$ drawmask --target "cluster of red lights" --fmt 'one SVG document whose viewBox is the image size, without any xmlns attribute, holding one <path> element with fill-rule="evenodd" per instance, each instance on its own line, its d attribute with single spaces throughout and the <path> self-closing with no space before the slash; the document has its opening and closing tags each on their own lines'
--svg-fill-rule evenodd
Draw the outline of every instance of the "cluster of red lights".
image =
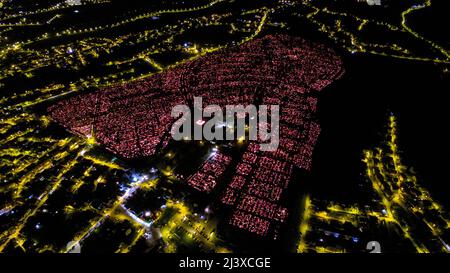
<svg viewBox="0 0 450 273">
<path fill-rule="evenodd" d="M 240 104 L 244 105 L 279 101 L 278 105 L 293 97 L 308 93 L 312 89 L 319 89 L 331 82 L 335 76 L 341 72 L 340 60 L 333 51 L 320 45 L 312 44 L 302 39 L 283 35 L 270 35 L 263 38 L 254 40 L 238 47 L 230 48 L 183 64 L 174 69 L 153 76 L 143 80 L 110 87 L 88 94 L 74 97 L 60 102 L 48 109 L 52 118 L 74 132 L 88 136 L 93 132 L 98 142 L 122 157 L 131 159 L 153 155 L 167 144 L 170 128 L 174 120 L 170 116 L 172 106 L 180 104 L 191 104 L 194 96 L 202 96 L 205 104 L 216 104 L 223 107 L 230 104 Z M 282 117 L 291 123 L 296 124 L 303 122 L 304 117 L 297 115 L 294 103 L 288 103 L 292 108 L 282 109 Z M 308 98 L 306 103 L 302 101 L 300 107 L 308 106 L 312 98 Z"/>
<path fill-rule="evenodd" d="M 217 183 L 217 179 L 222 175 L 226 168 L 231 162 L 231 157 L 225 155 L 217 152 L 215 152 L 209 159 L 204 162 L 197 172 L 196 172 L 188 178 L 188 184 L 194 188 L 200 191 L 209 192 L 214 189 Z"/>
<path fill-rule="evenodd" d="M 87 135 L 87 128 L 92 128 L 98 142 L 125 158 L 133 158 L 153 155 L 168 143 L 170 127 L 174 121 L 170 116 L 171 108 L 177 104 L 192 104 L 193 96 L 201 96 L 204 104 L 213 104 L 221 106 L 259 104 L 271 105 L 275 104 L 280 106 L 280 138 L 278 150 L 272 152 L 259 152 L 259 142 L 250 143 L 236 168 L 236 172 L 221 198 L 223 203 L 232 206 L 233 213 L 229 221 L 231 225 L 262 235 L 277 234 L 276 227 L 286 219 L 287 211 L 282 205 L 282 194 L 292 177 L 294 165 L 307 170 L 311 167 L 312 151 L 321 130 L 314 117 L 317 101 L 313 91 L 319 91 L 339 77 L 343 72 L 341 60 L 333 51 L 321 45 L 285 35 L 269 35 L 236 47 L 223 50 L 183 64 L 174 69 L 143 80 L 120 86 L 115 86 L 86 95 L 76 97 L 59 103 L 49 109 L 53 118 L 73 131 Z M 217 154 L 212 158 L 207 160 L 197 172 L 188 178 L 188 184 L 201 191 L 209 192 L 216 186 L 217 180 L 232 160 L 221 154 Z M 271 233 L 272 223 L 274 227 Z"/>
<path fill-rule="evenodd" d="M 266 235 L 269 229 L 270 223 L 267 221 L 259 217 L 253 216 L 252 214 L 246 213 L 242 211 L 238 211 L 234 212 L 230 219 L 230 224 L 231 224 L 240 228 L 244 230 L 247 230 L 262 236 Z"/>
<path fill-rule="evenodd" d="M 180 104 L 185 104 L 184 100 L 170 89 L 162 90 L 159 86 L 162 80 L 161 74 L 147 80 L 109 88 L 85 95 L 77 96 L 61 102 L 49 108 L 52 118 L 73 131 L 88 137 L 95 136 L 96 141 L 115 153 L 126 158 L 134 158 L 150 156 L 167 145 L 170 137 L 169 131 L 174 120 L 171 116 L 171 107 Z"/>
<path fill-rule="evenodd" d="M 266 78 L 262 79 L 265 85 L 272 90 L 258 88 L 262 104 L 271 105 L 275 104 L 280 106 L 280 143 L 278 149 L 273 152 L 260 152 L 258 142 L 250 143 L 237 166 L 236 173 L 222 195 L 222 203 L 231 206 L 233 211 L 228 224 L 261 235 L 270 235 L 275 239 L 278 235 L 278 227 L 287 219 L 288 211 L 282 204 L 282 193 L 288 186 L 292 176 L 294 166 L 309 170 L 311 166 L 312 152 L 320 132 L 320 127 L 315 121 L 314 114 L 316 110 L 317 99 L 313 95 L 311 91 L 319 91 L 341 75 L 343 71 L 341 61 L 333 52 L 318 45 L 314 46 L 300 39 L 287 40 L 285 36 L 281 36 L 277 47 L 270 52 L 271 56 L 266 61 L 259 64 Z M 254 45 L 252 57 L 262 50 L 257 47 L 267 43 L 262 40 L 261 44 L 246 45 L 250 48 Z M 259 88 L 259 76 L 254 75 L 253 81 Z"/>
<path fill-rule="evenodd" d="M 287 188 L 289 182 L 293 171 L 293 164 L 269 156 L 275 153 L 261 152 L 257 143 L 250 143 L 240 162 L 237 166 L 236 173 L 227 187 L 221 199 L 224 204 L 229 205 L 233 207 L 233 214 L 229 221 L 230 224 L 255 233 L 261 235 L 267 235 L 271 223 L 275 224 L 274 229 L 280 223 L 285 221 L 288 213 L 286 208 L 278 204 L 281 198 L 283 190 Z M 239 170 L 245 166 L 245 173 Z M 251 223 L 246 224 L 248 219 L 252 219 Z M 259 223 L 262 226 L 258 227 Z M 238 218 L 243 217 L 243 219 Z"/>
</svg>

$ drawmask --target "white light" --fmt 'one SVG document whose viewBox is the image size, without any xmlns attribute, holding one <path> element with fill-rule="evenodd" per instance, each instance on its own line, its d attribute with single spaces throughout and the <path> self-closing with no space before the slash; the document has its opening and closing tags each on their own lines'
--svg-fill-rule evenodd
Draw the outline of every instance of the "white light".
<svg viewBox="0 0 450 273">
<path fill-rule="evenodd" d="M 195 123 L 200 126 L 201 126 L 205 124 L 207 122 L 203 120 L 199 120 Z"/>
</svg>

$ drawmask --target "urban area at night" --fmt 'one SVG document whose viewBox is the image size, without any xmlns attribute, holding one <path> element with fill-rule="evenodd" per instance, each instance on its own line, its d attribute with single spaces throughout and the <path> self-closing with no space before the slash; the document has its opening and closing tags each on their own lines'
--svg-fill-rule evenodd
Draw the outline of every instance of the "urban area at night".
<svg viewBox="0 0 450 273">
<path fill-rule="evenodd" d="M 450 192 L 448 171 L 450 152 L 448 127 L 450 114 L 446 93 L 450 91 L 450 18 L 442 0 L 162 0 L 140 1 L 101 0 L 0 0 L 0 250 L 0 254 L 61 253 L 103 254 L 212 253 L 254 254 L 293 253 L 450 253 Z M 279 106 L 278 123 L 244 112 L 213 125 L 214 132 L 238 132 L 239 119 L 245 122 L 244 136 L 228 139 L 173 138 L 174 125 L 180 118 L 173 115 L 173 108 L 182 105 L 194 110 L 197 97 L 202 97 L 203 107 L 213 105 L 221 109 L 231 105 Z M 276 149 L 268 151 L 260 149 L 267 140 L 259 136 L 252 140 L 250 126 L 257 123 L 260 128 L 279 132 Z M 188 120 L 193 127 L 202 130 L 211 122 L 211 117 L 197 117 Z"/>
</svg>

